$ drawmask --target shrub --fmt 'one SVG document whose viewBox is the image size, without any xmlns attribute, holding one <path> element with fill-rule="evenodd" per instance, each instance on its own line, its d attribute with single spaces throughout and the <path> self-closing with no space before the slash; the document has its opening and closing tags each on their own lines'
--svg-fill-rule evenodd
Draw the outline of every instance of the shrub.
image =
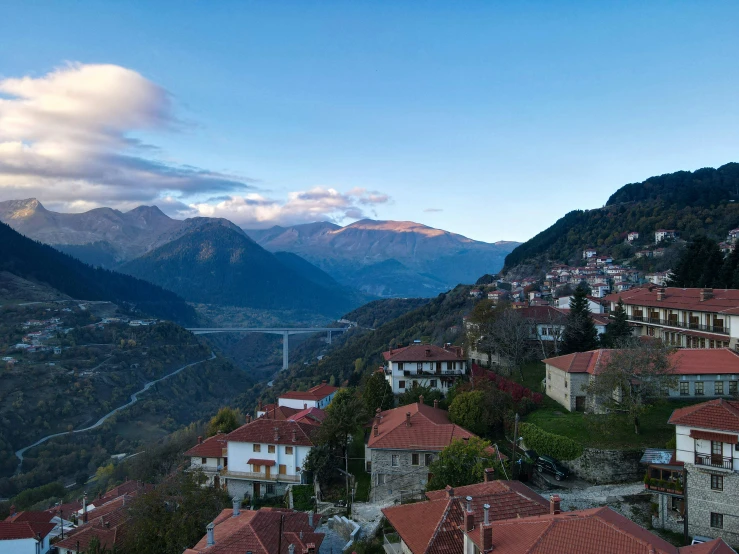
<svg viewBox="0 0 739 554">
<path fill-rule="evenodd" d="M 527 448 L 535 450 L 539 454 L 553 457 L 559 460 L 572 460 L 582 455 L 583 449 L 582 445 L 566 437 L 547 432 L 533 424 L 527 423 L 520 423 L 520 433 L 523 438 Z"/>
<path fill-rule="evenodd" d="M 314 492 L 313 485 L 295 485 L 292 487 L 293 495 L 293 506 L 295 510 L 302 511 L 309 511 L 315 508 L 314 502 L 312 499 Z"/>
</svg>

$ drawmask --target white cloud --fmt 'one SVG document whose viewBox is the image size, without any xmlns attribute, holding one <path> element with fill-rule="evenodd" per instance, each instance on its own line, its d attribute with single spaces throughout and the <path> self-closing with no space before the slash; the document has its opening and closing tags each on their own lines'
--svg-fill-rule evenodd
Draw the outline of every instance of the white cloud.
<svg viewBox="0 0 739 554">
<path fill-rule="evenodd" d="M 171 132 L 182 126 L 173 113 L 172 98 L 166 90 L 132 70 L 114 65 L 88 65 L 72 63 L 40 77 L 7 78 L 0 81 L 0 199 L 37 197 L 50 208 L 68 211 L 80 211 L 103 205 L 125 209 L 144 203 L 156 203 L 172 215 L 217 215 L 233 219 L 246 225 L 364 217 L 364 208 L 387 202 L 389 197 L 378 192 L 357 189 L 344 193 L 320 187 L 301 192 L 292 192 L 282 202 L 259 194 L 253 179 L 160 161 L 156 156 L 158 149 L 134 137 L 137 132 Z"/>
<path fill-rule="evenodd" d="M 315 187 L 307 191 L 289 192 L 287 201 L 277 201 L 256 193 L 239 196 L 232 196 L 213 203 L 192 204 L 190 207 L 200 215 L 211 217 L 225 217 L 242 226 L 259 228 L 275 224 L 287 225 L 326 220 L 339 222 L 345 219 L 360 219 L 368 216 L 361 207 L 372 206 L 389 202 L 389 197 L 378 192 L 355 188 L 346 193 L 342 193 L 333 188 Z"/>
</svg>

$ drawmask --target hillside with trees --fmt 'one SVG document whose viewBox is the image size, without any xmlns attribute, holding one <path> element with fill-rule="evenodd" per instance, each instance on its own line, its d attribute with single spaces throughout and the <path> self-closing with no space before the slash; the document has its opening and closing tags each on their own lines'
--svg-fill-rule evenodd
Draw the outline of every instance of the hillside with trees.
<svg viewBox="0 0 739 554">
<path fill-rule="evenodd" d="M 522 264 L 545 264 L 549 262 L 571 263 L 580 259 L 583 248 L 594 247 L 601 253 L 609 253 L 617 258 L 629 258 L 639 249 L 654 240 L 654 231 L 660 228 L 674 229 L 680 232 L 681 238 L 689 239 L 702 233 L 716 240 L 723 240 L 729 230 L 739 226 L 739 163 L 730 163 L 716 169 L 706 168 L 691 172 L 683 171 L 650 178 L 641 183 L 627 184 L 613 194 L 604 207 L 592 210 L 575 210 L 565 215 L 554 224 L 512 251 L 506 258 L 504 272 Z M 632 231 L 639 231 L 640 239 L 631 245 L 625 243 L 626 235 Z"/>
</svg>

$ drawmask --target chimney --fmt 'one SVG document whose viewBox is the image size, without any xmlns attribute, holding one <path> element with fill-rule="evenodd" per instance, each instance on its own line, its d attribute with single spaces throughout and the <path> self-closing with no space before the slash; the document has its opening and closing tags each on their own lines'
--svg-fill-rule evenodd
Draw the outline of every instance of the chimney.
<svg viewBox="0 0 739 554">
<path fill-rule="evenodd" d="M 378 423 L 380 422 L 381 418 L 381 411 L 380 407 L 377 407 L 375 413 L 375 418 Z"/>
<path fill-rule="evenodd" d="M 411 426 L 411 414 L 412 413 L 408 412 L 406 414 L 406 426 L 409 427 Z"/>
<path fill-rule="evenodd" d="M 288 547 L 288 553 L 290 554 L 294 554 L 295 552 L 295 548 L 294 544 L 290 543 Z"/>
<path fill-rule="evenodd" d="M 454 496 L 454 488 L 448 485 L 445 488 L 446 491 L 449 498 L 455 497 Z"/>
<path fill-rule="evenodd" d="M 278 426 L 273 428 L 274 432 L 274 442 L 276 442 L 276 444 L 279 440 L 279 430 Z"/>
<path fill-rule="evenodd" d="M 202 444 L 203 440 L 202 436 L 198 436 L 198 444 Z"/>
<path fill-rule="evenodd" d="M 214 546 L 215 544 L 214 533 L 214 525 L 212 522 L 208 524 L 206 528 L 207 532 L 207 546 Z"/>
<path fill-rule="evenodd" d="M 423 404 L 424 403 L 424 399 L 423 395 L 419 395 L 418 402 L 419 404 Z"/>
<path fill-rule="evenodd" d="M 555 515 L 561 513 L 561 509 L 560 507 L 561 501 L 561 497 L 555 494 L 550 496 L 550 514 Z"/>
<path fill-rule="evenodd" d="M 314 528 L 314 513 L 315 512 L 311 511 L 309 512 L 308 513 L 308 523 L 311 528 Z"/>
<path fill-rule="evenodd" d="M 663 288 L 658 288 L 657 291 L 657 301 L 663 301 L 665 296 L 665 289 Z"/>
<path fill-rule="evenodd" d="M 84 493 L 83 500 L 83 522 L 87 524 L 87 493 Z"/>
<path fill-rule="evenodd" d="M 435 399 L 433 404 L 434 408 L 438 409 L 439 408 L 439 404 L 438 399 Z"/>
<path fill-rule="evenodd" d="M 486 468 L 484 472 L 484 481 L 486 482 L 490 482 L 495 480 L 495 472 L 494 468 L 490 467 L 491 468 Z"/>
<path fill-rule="evenodd" d="M 308 554 L 315 554 L 316 550 L 315 543 L 309 543 L 306 545 L 307 547 Z"/>
<path fill-rule="evenodd" d="M 303 408 L 305 411 L 308 407 L 307 403 L 304 403 L 304 408 Z"/>
<path fill-rule="evenodd" d="M 702 288 L 700 291 L 700 301 L 703 302 L 707 300 L 709 300 L 713 298 L 713 289 L 711 288 Z"/>
<path fill-rule="evenodd" d="M 474 527 L 474 513 L 471 506 L 472 500 L 472 496 L 467 496 L 466 499 L 465 524 L 465 531 L 468 532 L 472 531 Z"/>
<path fill-rule="evenodd" d="M 379 436 L 379 427 L 376 423 L 373 427 L 373 434 L 375 437 Z"/>
<path fill-rule="evenodd" d="M 482 551 L 485 553 L 493 551 L 492 534 L 492 527 L 489 515 L 490 505 L 485 503 L 483 507 L 484 511 L 484 522 L 480 529 L 481 540 L 482 546 Z"/>
<path fill-rule="evenodd" d="M 232 506 L 233 508 L 232 513 L 232 517 L 236 517 L 240 515 L 240 506 L 241 502 L 237 499 L 239 498 L 234 497 L 232 501 Z"/>
<path fill-rule="evenodd" d="M 246 419 L 246 424 L 251 423 L 251 415 L 249 414 L 247 414 Z"/>
<path fill-rule="evenodd" d="M 426 357 L 431 357 L 431 349 L 426 347 L 425 352 Z"/>
<path fill-rule="evenodd" d="M 293 443 L 297 442 L 297 433 L 296 429 L 293 429 L 292 432 L 292 441 Z"/>
</svg>

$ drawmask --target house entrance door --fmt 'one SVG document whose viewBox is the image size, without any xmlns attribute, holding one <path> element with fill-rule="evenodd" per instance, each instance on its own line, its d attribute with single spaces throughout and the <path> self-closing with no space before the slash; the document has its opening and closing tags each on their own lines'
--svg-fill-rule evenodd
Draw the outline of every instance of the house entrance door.
<svg viewBox="0 0 739 554">
<path fill-rule="evenodd" d="M 261 497 L 260 484 L 259 482 L 254 482 L 253 485 L 253 497 L 255 498 L 259 498 Z"/>
<path fill-rule="evenodd" d="M 265 465 L 266 475 L 266 479 L 270 479 L 271 471 L 271 469 L 269 465 L 267 465 L 266 467 Z"/>
<path fill-rule="evenodd" d="M 576 396 L 576 403 L 575 407 L 576 411 L 580 411 L 581 412 L 585 410 L 585 405 L 586 397 L 584 396 Z"/>
</svg>

